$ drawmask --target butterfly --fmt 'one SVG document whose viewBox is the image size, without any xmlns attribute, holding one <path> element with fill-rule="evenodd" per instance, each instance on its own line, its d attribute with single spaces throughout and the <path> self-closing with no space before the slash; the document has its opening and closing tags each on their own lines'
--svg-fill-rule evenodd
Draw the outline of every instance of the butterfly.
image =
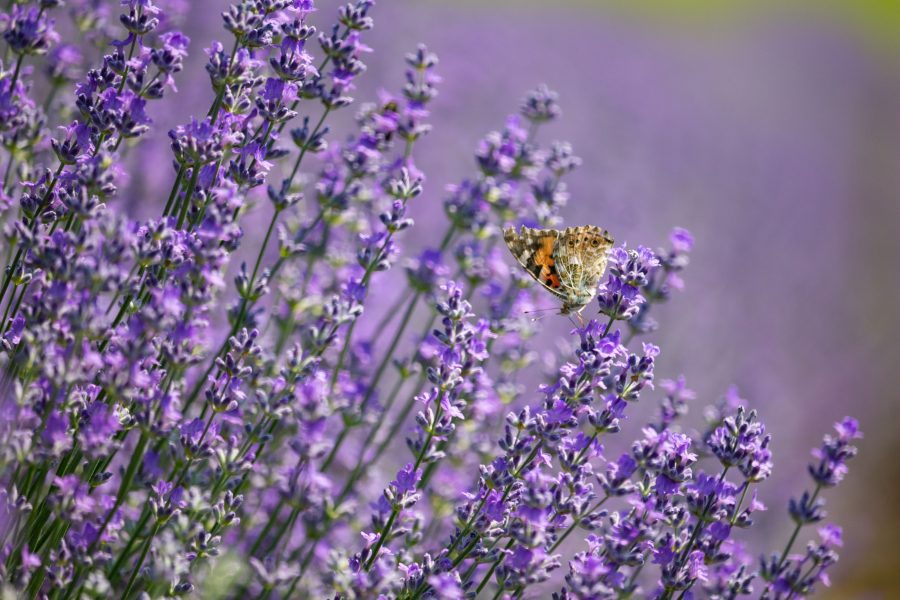
<svg viewBox="0 0 900 600">
<path fill-rule="evenodd" d="M 523 226 L 518 233 L 512 226 L 504 230 L 504 239 L 512 254 L 525 270 L 544 287 L 562 301 L 561 314 L 579 314 L 596 295 L 599 282 L 604 273 L 607 263 L 607 254 L 614 242 L 608 232 L 596 226 L 569 227 L 562 231 L 554 229 L 536 229 Z"/>
</svg>

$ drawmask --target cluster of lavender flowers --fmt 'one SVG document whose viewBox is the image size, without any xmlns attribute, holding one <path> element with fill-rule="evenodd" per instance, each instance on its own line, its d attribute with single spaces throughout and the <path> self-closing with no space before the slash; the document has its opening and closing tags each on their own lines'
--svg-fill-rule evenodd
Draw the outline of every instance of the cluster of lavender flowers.
<svg viewBox="0 0 900 600">
<path fill-rule="evenodd" d="M 205 49 L 213 100 L 207 113 L 170 131 L 170 190 L 166 198 L 140 198 L 141 204 L 160 206 L 159 216 L 135 221 L 121 205 L 129 153 L 153 134 L 152 115 L 175 94 L 190 41 L 176 28 L 183 2 L 122 0 L 121 7 L 89 0 L 9 2 L 1 15 L 0 132 L 4 176 L 0 196 L 5 268 L 0 285 L 0 568 L 2 591 L 26 598 L 314 597 L 350 598 L 670 598 L 802 597 L 826 580 L 842 537 L 837 525 L 823 525 L 803 555 L 792 553 L 804 526 L 824 521 L 822 491 L 841 482 L 859 434 L 856 421 L 844 419 L 814 454 L 809 490 L 789 503 L 794 528 L 782 551 L 754 562 L 740 538 L 762 506 L 755 486 L 773 471 L 769 434 L 733 391 L 708 411 L 708 430 L 688 436 L 679 423 L 694 399 L 683 378 L 662 381 L 659 416 L 632 445 L 615 441 L 631 405 L 653 390 L 659 347 L 637 339 L 657 329 L 651 310 L 679 289 L 694 239 L 676 228 L 666 249 L 616 247 L 586 324 L 574 329 L 570 347 L 535 395 L 533 377 L 548 340 L 531 314 L 543 298 L 498 242 L 500 229 L 513 223 L 555 228 L 568 197 L 564 178 L 581 163 L 566 142 L 539 143 L 539 132 L 561 114 L 555 93 L 542 86 L 527 96 L 518 113 L 479 143 L 473 175 L 448 188 L 442 203 L 447 225 L 437 244 L 409 257 L 402 246 L 412 227 L 411 204 L 434 203 L 414 159 L 439 82 L 436 57 L 422 45 L 406 56 L 404 87 L 359 107 L 351 136 L 332 140 L 327 119 L 353 103 L 354 81 L 365 73 L 366 33 L 374 25 L 372 0 L 356 0 L 340 7 L 332 22 L 308 0 L 244 0 L 221 15 L 230 40 Z M 247 220 L 268 219 L 263 235 L 244 241 Z M 232 264 L 240 244 L 251 245 L 249 264 Z M 84 43 L 67 44 L 58 30 Z"/>
</svg>

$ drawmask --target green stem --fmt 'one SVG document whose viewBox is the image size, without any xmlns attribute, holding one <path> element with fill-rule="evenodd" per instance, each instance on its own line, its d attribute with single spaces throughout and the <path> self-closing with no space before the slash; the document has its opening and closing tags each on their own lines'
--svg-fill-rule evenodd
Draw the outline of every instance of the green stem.
<svg viewBox="0 0 900 600">
<path fill-rule="evenodd" d="M 269 519 L 265 526 L 257 536 L 257 537 L 250 549 L 249 554 L 252 558 L 259 549 L 266 537 L 268 533 L 275 524 L 278 518 L 279 513 L 286 502 L 284 497 L 282 496 L 279 501 L 279 502 L 270 514 Z"/>
<path fill-rule="evenodd" d="M 14 149 L 16 141 L 15 136 L 9 148 L 9 156 L 4 174 L 2 189 L 5 193 L 6 192 L 15 161 L 15 153 Z"/>
<path fill-rule="evenodd" d="M 326 108 L 318 121 L 314 127 L 309 139 L 303 146 L 294 164 L 288 180 L 293 181 L 298 171 L 302 161 L 309 148 L 309 141 L 315 138 L 319 132 L 326 118 L 331 111 L 331 107 L 326 107 Z"/>
<path fill-rule="evenodd" d="M 362 408 L 365 408 L 372 397 L 394 354 L 411 319 L 422 293 L 416 290 L 401 318 L 400 325 L 391 341 L 384 357 L 378 366 L 374 375 L 371 383 L 361 403 Z"/>
<path fill-rule="evenodd" d="M 351 323 L 344 338 L 344 342 L 338 357 L 336 364 L 333 369 L 330 384 L 330 388 L 333 393 L 338 376 L 341 371 L 350 347 L 352 343 L 353 332 L 359 319 L 355 319 Z M 382 245 L 379 249 L 377 255 L 366 268 L 360 283 L 363 288 L 366 288 L 373 273 L 376 266 L 386 253 L 393 236 L 392 232 L 386 236 Z M 323 470 L 327 466 L 323 464 Z"/>
<path fill-rule="evenodd" d="M 448 548 L 448 553 L 452 552 L 456 547 L 461 539 L 465 538 L 471 530 L 475 522 L 487 499 L 487 494 L 484 494 L 479 504 L 470 516 L 460 534 L 455 539 Z M 530 466 L 540 450 L 540 444 L 538 444 L 532 450 L 520 466 L 516 470 L 513 474 L 513 480 L 518 479 L 523 471 Z M 504 488 L 504 492 L 501 498 L 501 502 L 504 502 L 512 491 L 513 481 Z M 459 553 L 457 557 L 453 562 L 454 566 L 461 564 L 469 552 L 465 551 Z"/>
<path fill-rule="evenodd" d="M 135 526 L 134 533 L 130 536 L 128 541 L 122 551 L 118 554 L 116 559 L 111 568 L 108 572 L 108 576 L 111 582 L 116 579 L 121 572 L 121 568 L 131 553 L 132 549 L 140 534 L 150 517 L 150 511 L 146 504 L 138 522 Z"/>
<path fill-rule="evenodd" d="M 214 124 L 217 120 L 222 101 L 224 97 L 225 88 L 228 82 L 224 80 L 219 90 L 217 90 L 217 94 L 211 107 L 207 115 L 211 119 L 211 123 Z M 237 52 L 241 45 L 242 45 L 240 37 L 236 36 L 229 59 L 225 79 L 227 80 L 232 65 Z"/>
<path fill-rule="evenodd" d="M 354 330 L 358 319 L 351 322 L 344 337 L 344 341 L 335 365 L 332 370 L 332 376 L 330 380 L 330 390 L 333 395 L 338 376 L 342 369 L 351 345 Z M 320 468 L 322 472 L 326 471 L 337 455 L 339 450 L 350 431 L 357 424 L 349 422 L 345 419 L 344 426 L 330 452 Z M 374 268 L 386 252 L 392 238 L 392 233 L 389 233 L 386 238 L 376 257 L 367 267 L 361 280 L 361 286 L 365 288 L 374 272 Z M 361 408 L 365 407 L 365 402 L 368 397 L 368 394 L 361 404 Z"/>
<path fill-rule="evenodd" d="M 383 331 L 392 323 L 395 318 L 401 314 L 401 308 L 411 297 L 413 293 L 419 293 L 407 288 L 405 288 L 403 293 L 385 312 L 380 322 L 375 327 L 375 331 Z"/>
<path fill-rule="evenodd" d="M 191 391 L 185 403 L 185 410 L 192 404 L 205 384 L 207 378 L 214 368 L 215 361 L 227 347 L 228 339 L 237 333 L 242 324 L 242 316 L 246 315 L 256 302 L 251 303 L 244 298 L 240 312 L 230 333 L 212 359 L 204 374 L 197 381 Z M 276 210 L 269 225 L 264 243 L 257 256 L 250 285 L 252 287 L 278 216 L 280 211 Z M 295 242 L 300 243 L 305 239 L 309 232 L 317 226 L 324 216 L 324 211 L 320 211 L 314 220 L 297 238 Z M 291 182 L 294 178 L 308 149 L 304 147 L 296 160 L 290 177 Z M 270 277 L 274 277 L 284 263 L 284 258 L 280 257 L 270 271 Z M 314 130 L 314 135 L 320 129 L 330 110 L 325 110 Z M 232 53 L 232 59 L 237 49 L 237 44 Z"/>
<path fill-rule="evenodd" d="M 486 587 L 495 571 L 499 566 L 502 560 L 502 553 L 500 558 L 496 559 L 484 576 L 476 589 L 476 596 Z M 505 548 L 508 549 L 512 547 L 514 540 L 510 538 Z M 504 589 L 502 585 L 500 585 L 497 593 L 500 594 Z M 495 599 L 500 596 L 495 595 Z"/>
<path fill-rule="evenodd" d="M 400 506 L 394 506 L 378 540 L 372 549 L 371 554 L 364 567 L 364 571 L 368 572 L 371 568 L 378 556 L 380 549 L 384 544 L 389 534 L 393 524 L 399 514 L 400 510 Z"/>
<path fill-rule="evenodd" d="M 131 459 L 119 487 L 114 505 L 97 534 L 97 537 L 91 547 L 91 550 L 98 543 L 106 528 L 116 511 L 124 502 L 127 497 L 129 490 L 143 460 L 143 458 L 149 438 L 146 432 L 142 430 L 137 443 L 132 453 Z"/>
<path fill-rule="evenodd" d="M 129 49 L 128 58 L 125 63 L 125 67 L 121 76 L 117 92 L 122 93 L 127 81 L 127 76 L 129 69 L 129 64 L 134 54 L 138 38 L 138 36 L 134 35 Z M 142 11 L 138 7 L 138 15 L 140 15 Z"/>
<path fill-rule="evenodd" d="M 33 232 L 36 230 L 40 215 L 46 208 L 50 201 L 50 199 L 65 165 L 60 163 L 52 178 L 48 188 L 34 214 L 31 222 L 28 228 Z M 5 294 L 17 268 L 24 254 L 24 247 L 20 245 L 11 265 L 7 266 L 3 283 L 0 289 L 0 303 L 5 298 Z"/>
<path fill-rule="evenodd" d="M 500 585 L 495 593 L 492 600 L 499 600 L 501 597 L 504 591 L 504 586 Z"/>
<path fill-rule="evenodd" d="M 578 518 L 573 520 L 573 521 L 563 534 L 559 537 L 549 549 L 550 553 L 554 552 L 565 540 L 578 525 L 578 524 L 584 517 L 594 513 L 611 497 L 607 494 L 585 513 Z"/>
<path fill-rule="evenodd" d="M 182 164 L 180 166 L 166 203 L 162 216 L 165 217 L 169 215 L 169 211 L 172 209 L 174 201 L 181 186 L 186 167 Z"/>
<path fill-rule="evenodd" d="M 291 598 L 291 595 L 314 557 L 316 548 L 318 544 L 318 539 L 313 539 L 309 549 L 301 562 L 299 572 L 292 583 L 292 585 L 289 589 L 289 593 L 284 597 Z"/>
<path fill-rule="evenodd" d="M 43 565 L 47 564 L 47 560 L 52 549 L 57 547 L 62 538 L 68 530 L 69 523 L 58 521 L 53 524 L 48 534 L 52 533 L 54 541 L 46 549 L 42 554 L 41 561 Z M 46 575 L 46 568 L 42 566 L 33 576 L 27 589 L 27 594 L 30 600 L 34 600 L 40 592 Z"/>
<path fill-rule="evenodd" d="M 738 503 L 735 508 L 734 512 L 730 521 L 730 526 L 734 526 L 748 491 L 750 486 L 750 482 L 746 481 Z"/>
<path fill-rule="evenodd" d="M 139 573 L 154 538 L 160 529 L 160 525 L 158 522 L 154 527 L 151 533 L 146 540 L 144 544 L 140 555 L 132 573 L 122 597 L 123 600 L 127 600 L 132 590 L 138 574 Z"/>
<path fill-rule="evenodd" d="M 129 554 L 135 541 L 140 535 L 144 526 L 149 519 L 150 512 L 145 504 L 141 518 L 135 528 L 126 546 L 119 555 L 110 572 L 110 576 L 114 577 Z M 174 488 L 180 487 L 184 481 L 192 464 L 194 459 L 188 458 L 177 477 L 175 477 L 177 465 L 165 480 L 169 481 L 175 479 Z M 216 412 L 212 411 L 197 443 L 198 445 L 202 444 L 215 418 Z M 150 541 L 156 533 L 156 530 L 150 534 Z M 158 522 L 156 528 L 160 528 Z"/>
<path fill-rule="evenodd" d="M 200 173 L 201 169 L 201 165 L 194 165 L 192 169 L 192 174 L 180 206 L 180 213 L 177 221 L 176 228 L 181 229 L 183 226 Z"/>
<path fill-rule="evenodd" d="M 380 549 L 384 544 L 390 534 L 392 526 L 400 512 L 400 505 L 395 505 L 388 520 L 385 524 L 378 540 L 373 547 L 371 555 L 365 565 L 364 570 L 368 572 L 371 568 L 378 556 Z M 437 406 L 425 440 L 418 454 L 412 470 L 414 472 L 419 468 L 430 448 L 431 443 L 434 437 L 434 432 L 442 413 L 442 408 L 439 400 L 435 400 L 435 405 Z"/>
<path fill-rule="evenodd" d="M 284 598 L 288 599 L 290 598 L 294 598 L 293 594 L 301 578 L 300 576 L 296 576 L 293 580 L 284 597 Z M 306 567 L 305 563 L 302 567 Z"/>
<path fill-rule="evenodd" d="M 413 297 L 406 310 L 399 326 L 384 357 L 379 365 L 364 397 L 360 404 L 361 408 L 365 408 L 370 400 L 398 345 L 406 328 L 411 321 L 411 316 L 421 295 L 418 291 Z M 345 424 L 338 436 L 332 449 L 322 466 L 320 470 L 325 471 L 331 464 L 343 442 L 349 432 L 350 426 Z M 376 453 L 374 461 L 383 453 L 384 449 L 403 422 L 403 416 L 396 419 L 390 435 L 384 440 Z M 414 401 L 414 394 L 401 414 L 405 416 Z M 352 334 L 352 324 L 347 339 Z"/>
<path fill-rule="evenodd" d="M 674 572 L 678 573 L 686 563 L 690 555 L 692 549 L 702 530 L 707 518 L 709 512 L 714 504 L 714 498 L 710 498 L 705 508 L 698 517 L 690 537 L 676 560 Z M 675 590 L 669 587 L 665 587 L 661 600 L 667 600 L 671 598 Z M 726 466 L 720 475 L 717 483 L 717 487 L 722 482 L 730 467 Z"/>
<path fill-rule="evenodd" d="M 14 70 L 14 72 L 10 84 L 9 88 L 11 92 L 14 92 L 15 86 L 17 82 L 24 59 L 25 55 L 23 54 L 19 54 Z M 41 12 L 42 13 L 44 9 L 42 7 Z"/>
<path fill-rule="evenodd" d="M 797 523 L 781 555 L 777 564 L 777 569 L 780 570 L 786 560 L 791 549 L 803 525 L 802 523 Z M 811 498 L 810 503 L 814 503 L 821 490 L 821 485 L 818 483 Z"/>
<path fill-rule="evenodd" d="M 6 267 L 6 271 L 2 286 L 0 286 L 0 303 L 5 297 L 5 295 L 11 281 L 14 273 L 18 266 L 18 264 L 24 253 L 24 248 L 20 245 L 17 250 L 16 254 L 9 266 Z"/>
<path fill-rule="evenodd" d="M 18 300 L 16 300 L 16 285 L 14 285 L 12 294 L 11 294 L 9 299 L 1 321 L 0 322 L 0 332 L 5 332 L 8 328 L 9 325 L 8 320 L 10 316 L 15 316 L 18 309 L 27 290 L 28 284 L 24 283 L 21 287 L 20 295 L 18 296 Z M 14 304 L 16 308 L 15 308 L 10 315 L 10 311 Z"/>
<path fill-rule="evenodd" d="M 362 446 L 358 452 L 358 458 L 338 498 L 337 502 L 339 503 L 344 500 L 352 489 L 365 469 L 365 465 L 375 462 L 366 460 L 366 454 L 377 435 L 402 386 L 407 381 L 403 378 L 398 378 L 394 388 L 390 394 L 386 403 L 379 415 L 378 419 L 369 432 Z"/>
<path fill-rule="evenodd" d="M 383 437 L 370 461 L 370 464 L 376 463 L 395 439 L 399 430 L 406 424 L 406 417 L 411 411 L 415 405 L 417 397 L 426 383 L 424 372 L 420 377 L 416 388 L 409 396 L 406 403 L 397 414 L 387 435 Z"/>
<path fill-rule="evenodd" d="M 613 324 L 615 322 L 616 318 L 613 316 L 610 316 L 609 320 L 606 325 L 602 334 L 601 337 L 606 337 L 610 331 Z M 621 297 L 615 304 L 612 311 L 611 311 L 614 316 L 617 313 L 617 312 L 621 302 Z"/>
<path fill-rule="evenodd" d="M 255 262 L 250 280 L 251 288 L 254 284 L 263 258 L 268 246 L 271 236 L 280 214 L 281 210 L 276 208 L 271 219 Z"/>
</svg>

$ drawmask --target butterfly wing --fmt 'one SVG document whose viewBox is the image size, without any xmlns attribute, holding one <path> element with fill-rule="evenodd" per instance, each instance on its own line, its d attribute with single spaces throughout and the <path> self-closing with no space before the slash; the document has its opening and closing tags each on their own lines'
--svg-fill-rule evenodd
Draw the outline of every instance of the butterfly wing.
<svg viewBox="0 0 900 600">
<path fill-rule="evenodd" d="M 518 233 L 511 227 L 504 230 L 504 239 L 512 254 L 525 270 L 546 289 L 556 296 L 564 300 L 566 298 L 557 268 L 555 255 L 560 232 L 556 230 L 544 230 L 528 228 L 523 226 Z"/>
<path fill-rule="evenodd" d="M 561 286 L 565 290 L 571 290 L 572 296 L 583 297 L 587 294 L 594 295 L 600 280 L 606 269 L 608 252 L 614 242 L 608 233 L 596 226 L 582 226 L 580 227 L 569 227 L 560 234 L 555 260 Z"/>
</svg>

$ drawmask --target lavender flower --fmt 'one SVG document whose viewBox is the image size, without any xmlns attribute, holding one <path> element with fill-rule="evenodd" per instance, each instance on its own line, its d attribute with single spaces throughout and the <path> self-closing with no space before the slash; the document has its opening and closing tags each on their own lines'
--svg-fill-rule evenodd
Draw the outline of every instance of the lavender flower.
<svg viewBox="0 0 900 600">
<path fill-rule="evenodd" d="M 814 484 L 813 491 L 804 491 L 801 496 L 790 500 L 789 512 L 795 526 L 785 548 L 780 554 L 761 558 L 760 576 L 766 582 L 762 594 L 763 598 L 786 598 L 797 595 L 809 595 L 818 582 L 828 585 L 827 569 L 837 561 L 836 548 L 842 546 L 842 532 L 839 526 L 829 524 L 819 528 L 820 543 L 809 543 L 805 556 L 796 556 L 789 554 L 802 526 L 819 522 L 825 518 L 824 500 L 818 497 L 823 488 L 836 486 L 843 478 L 847 470 L 847 461 L 856 455 L 857 450 L 852 441 L 862 437 L 858 422 L 849 416 L 834 425 L 837 436 L 826 435 L 820 448 L 814 449 L 812 453 L 817 462 L 810 464 L 808 470 Z"/>
<path fill-rule="evenodd" d="M 0 289 L 0 571 L 5 595 L 62 600 L 84 597 L 298 597 L 450 599 L 552 594 L 557 598 L 658 597 L 734 598 L 760 588 L 764 598 L 792 598 L 826 583 L 844 533 L 826 519 L 821 492 L 842 482 L 859 433 L 856 421 L 845 419 L 814 453 L 810 489 L 789 502 L 794 529 L 783 552 L 753 563 L 740 537 L 764 507 L 755 486 L 774 470 L 770 433 L 733 391 L 707 413 L 709 429 L 691 437 L 680 422 L 697 399 L 683 378 L 657 380 L 660 347 L 633 337 L 654 332 L 654 307 L 680 289 L 694 237 L 675 228 L 668 249 L 616 247 L 598 297 L 598 317 L 576 328 L 542 386 L 528 379 L 556 341 L 533 317 L 539 294 L 500 248 L 498 232 L 512 221 L 556 228 L 569 197 L 565 179 L 582 163 L 568 142 L 539 140 L 562 114 L 557 94 L 543 85 L 526 95 L 518 111 L 476 144 L 472 172 L 446 190 L 444 233 L 413 253 L 414 213 L 434 211 L 435 188 L 417 163 L 419 144 L 432 129 L 430 110 L 439 90 L 438 58 L 422 44 L 406 55 L 400 88 L 359 103 L 346 137 L 334 138 L 330 118 L 356 101 L 377 11 L 372 0 L 353 0 L 329 16 L 310 0 L 258 0 L 233 3 L 221 13 L 225 37 L 205 49 L 211 104 L 168 131 L 166 167 L 149 173 L 167 186 L 162 198 L 140 197 L 140 219 L 122 204 L 134 150 L 160 135 L 152 117 L 172 108 L 185 81 L 190 40 L 175 27 L 187 5 L 179 0 L 124 0 L 119 3 L 14 1 L 0 15 L 5 54 L 0 69 L 0 152 L 5 168 L 0 200 L 6 250 Z M 659 412 L 632 443 L 618 439 L 646 395 L 657 395 Z M 802 527 L 821 525 L 803 554 L 791 554 Z"/>
</svg>

